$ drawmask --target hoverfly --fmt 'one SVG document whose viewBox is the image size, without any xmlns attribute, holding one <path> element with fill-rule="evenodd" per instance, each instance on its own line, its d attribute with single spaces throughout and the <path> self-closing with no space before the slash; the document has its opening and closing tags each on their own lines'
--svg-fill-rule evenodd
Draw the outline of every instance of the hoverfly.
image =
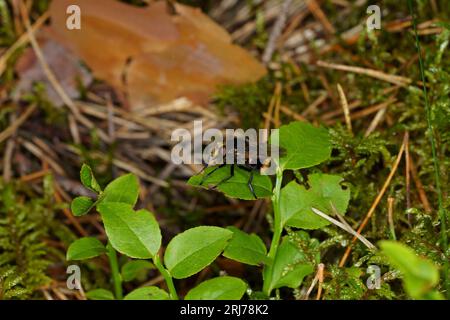
<svg viewBox="0 0 450 320">
<path fill-rule="evenodd" d="M 258 172 L 261 173 L 269 167 L 272 159 L 268 157 L 261 162 L 260 157 L 252 158 L 249 146 L 249 141 L 247 137 L 245 137 L 245 146 L 244 153 L 240 150 L 238 150 L 238 138 L 234 137 L 233 150 L 226 150 L 226 146 L 222 143 L 218 144 L 211 154 L 210 159 L 206 164 L 204 161 L 204 166 L 200 173 L 212 166 L 216 166 L 214 169 L 204 175 L 199 185 L 203 185 L 204 182 L 216 172 L 220 169 L 228 165 L 230 169 L 229 175 L 214 185 L 211 189 L 214 189 L 233 178 L 235 174 L 235 166 L 250 173 L 247 185 L 254 198 L 257 199 L 257 197 L 253 185 L 254 172 Z M 238 159 L 239 157 L 245 161 L 238 163 L 234 161 L 230 164 L 226 162 L 227 156 L 231 153 L 234 159 Z"/>
</svg>

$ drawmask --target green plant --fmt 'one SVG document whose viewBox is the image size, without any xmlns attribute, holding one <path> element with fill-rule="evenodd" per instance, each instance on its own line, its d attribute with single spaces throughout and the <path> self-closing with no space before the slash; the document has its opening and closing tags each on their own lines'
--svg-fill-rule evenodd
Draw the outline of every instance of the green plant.
<svg viewBox="0 0 450 320">
<path fill-rule="evenodd" d="M 444 299 L 442 295 L 433 288 L 439 283 L 439 271 L 436 265 L 430 261 L 424 258 L 418 257 L 412 249 L 401 243 L 393 241 L 381 241 L 380 245 L 382 252 L 388 259 L 390 264 L 402 273 L 404 288 L 409 296 L 414 299 L 428 299 L 439 300 Z"/>
<path fill-rule="evenodd" d="M 263 295 L 270 298 L 274 289 L 285 287 L 296 289 L 300 286 L 304 278 L 314 272 L 316 266 L 320 261 L 319 242 L 302 231 L 294 231 L 290 229 L 320 229 L 331 223 L 315 214 L 312 208 L 327 212 L 337 211 L 341 215 L 345 214 L 350 196 L 350 190 L 341 177 L 317 172 L 306 176 L 303 181 L 294 180 L 283 186 L 283 177 L 287 171 L 296 171 L 313 167 L 327 160 L 331 154 L 331 144 L 327 130 L 301 122 L 294 122 L 279 129 L 271 139 L 279 142 L 279 147 L 285 151 L 278 162 L 274 189 L 270 177 L 255 174 L 253 182 L 256 195 L 261 198 L 271 197 L 273 209 L 273 237 L 268 251 L 262 239 L 254 234 L 248 234 L 234 227 L 224 228 L 212 226 L 201 226 L 190 229 L 174 237 L 167 245 L 163 259 L 161 259 L 161 234 L 159 226 L 153 214 L 145 209 L 135 210 L 139 190 L 137 178 L 130 174 L 120 177 L 109 184 L 102 190 L 89 167 L 84 165 L 81 170 L 81 181 L 85 186 L 98 194 L 98 198 L 78 197 L 72 203 L 72 211 L 77 216 L 84 215 L 95 207 L 102 217 L 108 239 L 106 247 L 96 238 L 82 238 L 72 244 L 67 253 L 67 260 L 83 260 L 106 254 L 110 263 L 114 293 L 101 288 L 87 293 L 90 299 L 123 299 L 122 281 L 133 276 L 142 267 L 157 268 L 166 281 L 169 293 L 155 287 L 140 288 L 128 294 L 124 299 L 178 299 L 173 279 L 184 279 L 196 274 L 209 265 L 221 254 L 225 257 L 252 266 L 263 266 Z M 203 282 L 187 293 L 186 299 L 241 299 L 247 288 L 247 284 L 238 278 L 220 277 Z M 254 198 L 247 186 L 249 172 L 238 169 L 233 177 L 218 187 L 226 196 L 249 200 Z M 229 168 L 225 167 L 218 170 L 205 181 L 204 186 L 222 180 L 228 173 Z M 132 266 L 123 266 L 120 273 L 116 251 L 133 259 Z M 188 183 L 199 187 L 202 175 L 192 176 Z M 282 237 L 283 230 L 288 230 L 287 236 Z M 211 168 L 202 173 L 207 174 Z"/>
<path fill-rule="evenodd" d="M 81 238 L 72 243 L 67 252 L 67 260 L 83 260 L 106 254 L 110 264 L 114 293 L 105 289 L 96 289 L 87 293 L 87 297 L 91 299 L 140 299 L 144 300 L 167 299 L 178 299 L 173 280 L 186 278 L 200 271 L 216 259 L 223 251 L 233 236 L 233 232 L 223 228 L 208 226 L 203 226 L 190 229 L 178 235 L 171 240 L 165 251 L 163 260 L 160 256 L 161 234 L 159 226 L 152 213 L 144 209 L 138 210 L 133 209 L 137 201 L 139 190 L 137 178 L 131 174 L 125 175 L 113 181 L 102 190 L 96 180 L 90 168 L 84 164 L 81 170 L 81 181 L 85 186 L 98 194 L 98 198 L 94 200 L 87 197 L 77 197 L 72 203 L 71 207 L 74 215 L 79 216 L 86 214 L 94 207 L 101 214 L 108 239 L 108 243 L 105 247 L 97 238 Z M 247 285 L 239 279 L 231 277 L 224 277 L 214 281 L 210 280 L 201 284 L 188 293 L 188 297 L 212 294 L 218 298 L 239 299 L 244 295 Z M 124 297 L 122 283 L 134 279 L 140 270 L 154 268 L 159 270 L 166 282 L 169 293 L 157 287 L 142 287 L 131 292 Z M 120 268 L 117 252 L 134 259 Z"/>
<path fill-rule="evenodd" d="M 73 239 L 72 233 L 59 221 L 55 219 L 55 213 L 58 208 L 53 202 L 53 177 L 49 175 L 44 178 L 42 197 L 38 195 L 24 184 L 16 181 L 7 183 L 0 180 L 0 299 L 24 299 L 35 298 L 39 296 L 37 289 L 48 284 L 51 280 L 47 273 L 47 269 L 54 261 L 62 258 L 61 252 L 55 248 L 48 246 L 45 240 L 53 236 L 58 240 Z"/>
</svg>

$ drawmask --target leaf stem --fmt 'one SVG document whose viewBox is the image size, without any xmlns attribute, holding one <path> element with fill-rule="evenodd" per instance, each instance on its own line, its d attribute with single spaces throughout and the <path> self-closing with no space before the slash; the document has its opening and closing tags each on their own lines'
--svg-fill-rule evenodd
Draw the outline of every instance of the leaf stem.
<svg viewBox="0 0 450 320">
<path fill-rule="evenodd" d="M 274 220 L 273 224 L 274 228 L 273 236 L 270 247 L 268 255 L 270 265 L 265 267 L 267 268 L 264 271 L 265 274 L 263 286 L 263 290 L 269 297 L 271 292 L 272 272 L 272 265 L 275 259 L 277 252 L 283 228 L 281 219 L 280 200 L 280 195 L 283 176 L 283 170 L 278 166 L 276 176 L 276 184 L 273 193 L 272 198 L 272 202 L 274 214 Z"/>
<path fill-rule="evenodd" d="M 122 279 L 119 270 L 117 255 L 115 250 L 110 243 L 109 241 L 106 247 L 107 249 L 107 254 L 109 261 L 112 274 L 115 293 L 116 299 L 123 300 Z"/>
<path fill-rule="evenodd" d="M 441 185 L 440 167 L 439 160 L 437 156 L 435 136 L 432 120 L 431 109 L 429 102 L 424 66 L 421 48 L 417 30 L 416 14 L 415 16 L 412 0 L 408 0 L 408 4 L 411 16 L 412 16 L 412 22 L 415 36 L 416 48 L 418 52 L 420 72 L 423 86 L 424 97 L 428 128 L 428 132 L 431 146 L 434 169 L 436 188 L 438 198 L 438 202 L 441 234 L 441 240 L 442 250 L 444 254 L 444 266 L 443 271 L 444 283 L 447 293 L 447 297 L 450 298 L 450 282 L 448 274 L 449 270 L 448 248 L 447 227 L 447 215 L 443 203 L 443 199 Z"/>
<path fill-rule="evenodd" d="M 173 279 L 169 272 L 162 264 L 160 260 L 160 258 L 158 254 L 157 253 L 153 259 L 153 262 L 156 267 L 160 272 L 164 278 L 166 283 L 169 290 L 170 295 L 173 300 L 177 300 L 179 299 L 173 282 Z"/>
</svg>

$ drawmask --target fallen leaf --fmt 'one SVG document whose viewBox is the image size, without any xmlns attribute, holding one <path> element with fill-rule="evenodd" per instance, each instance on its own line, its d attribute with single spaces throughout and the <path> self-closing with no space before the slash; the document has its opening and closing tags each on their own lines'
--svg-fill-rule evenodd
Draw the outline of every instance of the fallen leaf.
<svg viewBox="0 0 450 320">
<path fill-rule="evenodd" d="M 180 97 L 187 97 L 198 104 L 205 104 L 214 92 L 218 85 L 229 84 L 241 84 L 256 81 L 266 73 L 265 68 L 244 49 L 232 44 L 229 33 L 198 9 L 175 3 L 175 13 L 171 13 L 164 1 L 153 2 L 145 8 L 128 5 L 114 0 L 61 0 L 53 1 L 50 10 L 55 37 L 74 52 L 92 69 L 94 76 L 107 82 L 128 96 L 131 108 L 140 108 L 162 103 L 166 103 Z M 81 8 L 81 30 L 70 30 L 66 28 L 67 6 L 76 4 Z"/>
<path fill-rule="evenodd" d="M 88 71 L 80 65 L 79 59 L 66 48 L 50 38 L 47 32 L 43 30 L 38 37 L 38 41 L 42 52 L 47 63 L 57 79 L 60 85 L 71 98 L 78 98 L 80 93 L 79 89 L 80 85 L 87 86 L 92 82 L 92 77 Z M 33 49 L 30 46 L 19 59 L 15 66 L 15 70 L 19 76 L 19 80 L 15 88 L 13 97 L 16 101 L 25 94 L 32 91 L 33 85 L 37 82 L 42 82 L 46 84 L 46 94 L 49 101 L 56 106 L 62 106 L 64 103 L 49 81 Z"/>
</svg>

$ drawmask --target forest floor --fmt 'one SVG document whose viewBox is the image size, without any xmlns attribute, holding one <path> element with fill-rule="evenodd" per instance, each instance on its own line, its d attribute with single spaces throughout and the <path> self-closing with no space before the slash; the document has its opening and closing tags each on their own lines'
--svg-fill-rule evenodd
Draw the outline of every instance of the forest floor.
<svg viewBox="0 0 450 320">
<path fill-rule="evenodd" d="M 229 198 L 218 192 L 195 188 L 186 183 L 202 166 L 174 165 L 170 159 L 171 146 L 170 133 L 174 127 L 183 127 L 195 120 L 203 120 L 212 127 L 277 128 L 292 121 L 306 121 L 329 129 L 333 147 L 332 158 L 314 169 L 299 171 L 298 176 L 316 170 L 342 176 L 352 191 L 345 219 L 354 230 L 358 230 L 374 244 L 383 239 L 397 240 L 413 248 L 416 253 L 439 266 L 441 276 L 437 288 L 444 296 L 449 254 L 446 241 L 449 231 L 443 223 L 449 213 L 450 135 L 450 12 L 447 1 L 429 0 L 414 1 L 421 55 L 417 50 L 412 18 L 406 1 L 378 1 L 382 11 L 381 30 L 367 31 L 366 25 L 368 1 L 289 1 L 289 10 L 283 9 L 282 1 L 182 1 L 199 7 L 230 33 L 234 42 L 249 50 L 260 61 L 267 60 L 268 74 L 256 84 L 220 87 L 207 107 L 194 107 L 184 100 L 142 113 L 135 113 L 125 106 L 123 98 L 105 82 L 94 80 L 87 86 L 79 84 L 77 96 L 57 106 L 46 89 L 52 82 L 24 84 L 18 60 L 31 49 L 29 27 L 21 15 L 19 1 L 0 1 L 0 173 L 0 298 L 25 299 L 85 299 L 84 294 L 66 288 L 66 251 L 71 242 L 84 235 L 106 240 L 106 233 L 97 214 L 75 218 L 70 211 L 70 203 L 74 197 L 91 195 L 78 180 L 82 163 L 90 164 L 102 186 L 124 173 L 133 172 L 139 179 L 141 188 L 139 206 L 154 212 L 162 229 L 163 243 L 186 229 L 199 225 L 234 226 L 249 233 L 257 233 L 267 244 L 271 237 L 271 202 L 265 199 L 246 201 Z M 306 230 L 309 236 L 318 240 L 324 274 L 320 299 L 410 299 L 397 273 L 383 270 L 381 290 L 369 290 L 365 284 L 368 266 L 382 262 L 370 255 L 363 243 L 357 242 L 348 250 L 352 236 L 333 225 L 317 230 Z M 243 264 L 219 257 L 215 264 L 193 277 L 177 282 L 179 292 L 183 295 L 197 283 L 221 272 L 241 277 L 256 288 L 261 286 L 261 277 Z M 107 259 L 97 258 L 82 264 L 84 292 L 96 288 L 111 288 Z M 37 31 L 48 23 L 48 1 L 25 1 L 31 26 Z M 300 288 L 279 290 L 278 297 L 285 299 L 305 299 L 307 290 L 316 283 L 314 273 L 305 278 Z M 164 285 L 162 277 L 152 270 L 125 284 L 127 292 L 141 285 Z M 280 35 L 273 40 L 274 25 L 285 15 Z M 86 121 L 78 122 L 71 104 Z M 426 93 L 419 63 L 422 55 Z M 307 294 L 314 298 L 317 293 L 315 289 Z M 128 0 L 135 5 L 143 5 L 140 1 Z"/>
</svg>

